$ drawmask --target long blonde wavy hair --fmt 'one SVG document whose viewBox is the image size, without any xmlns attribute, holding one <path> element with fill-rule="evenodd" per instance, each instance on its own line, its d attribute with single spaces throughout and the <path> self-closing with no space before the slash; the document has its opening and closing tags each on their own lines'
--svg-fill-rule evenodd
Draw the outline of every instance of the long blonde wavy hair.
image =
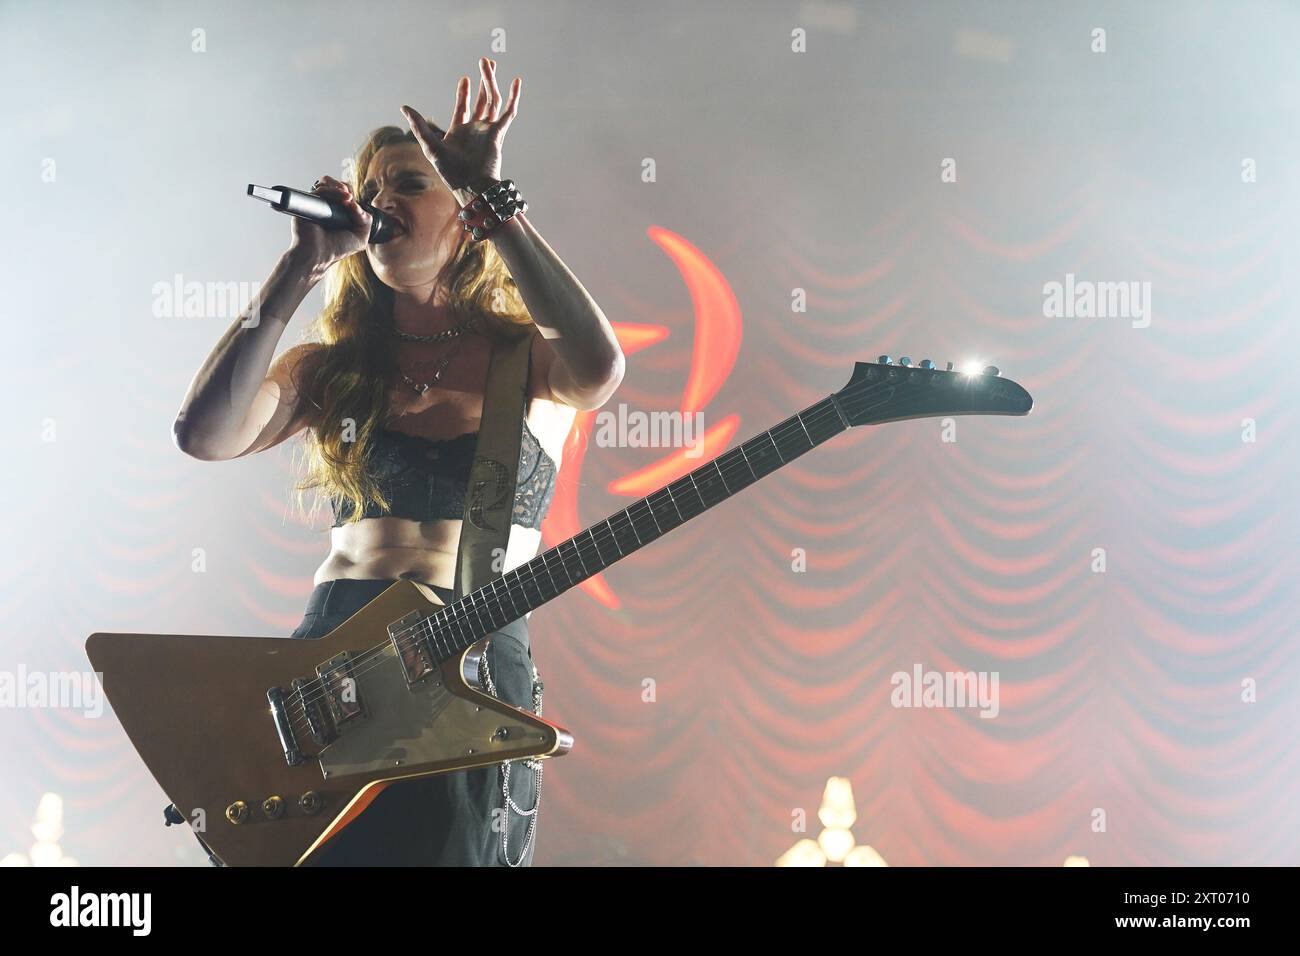
<svg viewBox="0 0 1300 956">
<path fill-rule="evenodd" d="M 299 392 L 316 407 L 315 422 L 305 430 L 302 451 L 305 462 L 304 477 L 295 486 L 297 508 L 303 513 L 303 493 L 314 488 L 318 491 L 311 513 L 314 517 L 323 497 L 339 497 L 352 522 L 360 520 L 366 501 L 374 501 L 386 512 L 391 506 L 364 465 L 372 438 L 390 413 L 386 377 L 396 366 L 392 292 L 375 273 L 364 250 L 335 263 L 325 278 L 325 306 L 303 336 L 325 346 L 298 366 L 305 371 Z M 478 329 L 495 339 L 515 337 L 534 326 L 508 269 L 490 241 L 473 242 L 461 228 L 459 244 L 436 280 L 448 291 L 448 303 L 459 321 L 478 315 Z M 360 195 L 360 182 L 376 153 L 388 145 L 417 142 L 412 132 L 396 126 L 383 126 L 372 132 L 354 157 L 348 183 L 354 196 Z"/>
</svg>

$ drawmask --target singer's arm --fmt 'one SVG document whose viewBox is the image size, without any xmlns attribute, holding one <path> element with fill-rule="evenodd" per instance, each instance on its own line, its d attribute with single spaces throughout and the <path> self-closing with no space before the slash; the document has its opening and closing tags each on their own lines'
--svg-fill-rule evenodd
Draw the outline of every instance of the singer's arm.
<svg viewBox="0 0 1300 956">
<path fill-rule="evenodd" d="M 597 409 L 616 390 L 624 374 L 624 356 L 612 328 L 590 295 L 521 212 L 494 229 L 484 241 L 492 241 L 509 271 L 535 324 L 540 328 L 545 344 L 543 360 L 549 364 L 546 381 L 554 398 L 580 410 Z M 495 79 L 496 62 L 485 55 L 479 59 L 481 82 L 478 98 L 471 111 L 468 99 L 472 84 L 468 76 L 458 78 L 452 121 L 444 132 L 407 104 L 400 108 L 426 158 L 463 206 L 489 185 L 500 180 L 502 141 L 518 112 L 523 78 L 515 76 L 508 101 L 503 99 Z"/>
<path fill-rule="evenodd" d="M 548 384 L 555 399 L 580 410 L 600 408 L 616 390 L 624 377 L 625 358 L 613 329 L 595 300 L 521 212 L 499 227 L 490 239 L 506 264 L 530 314 L 554 354 L 549 366 Z"/>
<path fill-rule="evenodd" d="M 173 426 L 173 438 L 179 450 L 201 460 L 226 460 L 266 449 L 291 436 L 304 425 L 295 384 L 297 366 L 319 347 L 308 343 L 289 349 L 272 364 L 272 357 L 286 326 L 307 294 L 325 273 L 315 257 L 295 247 L 283 253 L 252 304 L 239 316 L 215 346 L 191 382 Z"/>
</svg>

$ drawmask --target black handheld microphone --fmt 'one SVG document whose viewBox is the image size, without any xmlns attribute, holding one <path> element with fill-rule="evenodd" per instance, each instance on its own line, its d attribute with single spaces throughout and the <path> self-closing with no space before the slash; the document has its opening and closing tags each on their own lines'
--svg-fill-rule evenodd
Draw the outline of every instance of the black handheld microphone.
<svg viewBox="0 0 1300 956">
<path fill-rule="evenodd" d="M 351 229 L 353 224 L 347 208 L 342 202 L 282 185 L 267 187 L 248 184 L 247 195 L 267 202 L 277 211 L 317 223 L 327 229 Z M 391 217 L 362 202 L 359 206 L 373 217 L 369 240 L 370 244 L 380 244 L 393 238 L 399 229 Z"/>
</svg>

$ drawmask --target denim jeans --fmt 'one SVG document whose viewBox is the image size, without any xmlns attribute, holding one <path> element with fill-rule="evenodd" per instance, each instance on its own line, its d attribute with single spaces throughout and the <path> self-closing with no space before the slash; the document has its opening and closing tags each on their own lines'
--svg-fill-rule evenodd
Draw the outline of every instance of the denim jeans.
<svg viewBox="0 0 1300 956">
<path fill-rule="evenodd" d="M 502 784 L 505 767 L 500 764 L 390 783 L 352 823 L 318 852 L 309 865 L 332 866 L 506 866 L 500 826 L 493 828 L 494 812 L 505 807 Z M 492 634 L 486 655 L 498 699 L 527 710 L 533 710 L 533 665 L 526 619 L 521 618 Z M 318 584 L 310 596 L 302 622 L 291 636 L 296 639 L 317 639 L 324 636 L 394 583 L 391 579 L 338 579 Z M 520 863 L 520 856 L 532 817 L 506 809 L 495 818 L 504 821 L 510 865 L 532 865 L 537 833 Z M 537 806 L 537 775 L 523 760 L 510 765 L 509 782 L 510 800 L 523 811 Z M 445 603 L 451 603 L 452 591 L 431 585 Z"/>
</svg>

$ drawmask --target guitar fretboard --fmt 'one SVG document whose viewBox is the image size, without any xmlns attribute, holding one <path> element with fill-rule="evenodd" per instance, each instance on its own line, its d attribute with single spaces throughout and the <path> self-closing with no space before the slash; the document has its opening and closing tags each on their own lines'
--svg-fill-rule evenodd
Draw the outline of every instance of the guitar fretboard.
<svg viewBox="0 0 1300 956">
<path fill-rule="evenodd" d="M 833 394 L 743 443 L 499 577 L 425 619 L 420 628 L 436 657 L 444 661 L 545 603 L 785 465 L 847 428 L 848 423 Z"/>
</svg>

